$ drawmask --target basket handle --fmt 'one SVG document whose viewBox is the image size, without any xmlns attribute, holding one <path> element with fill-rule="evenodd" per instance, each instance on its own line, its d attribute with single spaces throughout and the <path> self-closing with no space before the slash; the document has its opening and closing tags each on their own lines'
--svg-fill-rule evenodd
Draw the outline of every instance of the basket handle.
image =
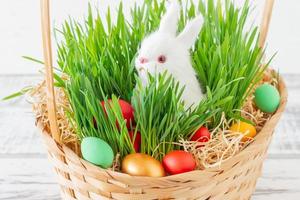
<svg viewBox="0 0 300 200">
<path fill-rule="evenodd" d="M 50 128 L 53 139 L 54 138 L 56 142 L 60 143 L 60 134 L 57 121 L 56 109 L 56 105 L 54 89 L 54 82 L 52 64 L 52 56 L 51 41 L 50 20 L 49 4 L 49 0 L 41 0 L 41 24 L 42 28 L 43 50 L 44 58 L 46 73 L 46 79 L 47 99 L 47 103 L 48 115 L 50 124 Z"/>
<path fill-rule="evenodd" d="M 261 23 L 260 30 L 259 43 L 259 47 L 264 48 L 265 43 L 269 28 L 274 3 L 274 0 L 266 0 L 265 3 L 264 7 L 263 16 Z"/>
</svg>

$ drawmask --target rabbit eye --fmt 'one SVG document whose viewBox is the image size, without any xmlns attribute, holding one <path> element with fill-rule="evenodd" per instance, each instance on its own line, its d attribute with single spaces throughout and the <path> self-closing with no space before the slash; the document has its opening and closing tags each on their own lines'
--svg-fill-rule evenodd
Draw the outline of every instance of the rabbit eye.
<svg viewBox="0 0 300 200">
<path fill-rule="evenodd" d="M 148 59 L 143 57 L 142 57 L 140 58 L 139 59 L 140 63 L 143 64 L 148 62 Z"/>
<path fill-rule="evenodd" d="M 161 63 L 165 63 L 166 61 L 166 56 L 162 55 L 161 54 L 158 58 L 158 62 Z"/>
</svg>

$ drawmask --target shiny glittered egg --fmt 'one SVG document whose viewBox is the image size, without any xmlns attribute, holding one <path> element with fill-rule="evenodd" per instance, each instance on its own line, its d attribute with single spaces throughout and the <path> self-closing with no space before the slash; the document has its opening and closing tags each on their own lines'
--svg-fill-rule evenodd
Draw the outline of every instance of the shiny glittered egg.
<svg viewBox="0 0 300 200">
<path fill-rule="evenodd" d="M 107 168 L 111 167 L 113 162 L 114 156 L 114 154 L 112 149 L 108 143 L 101 139 L 96 137 L 87 137 L 82 140 L 81 145 L 81 150 L 83 158 L 91 163 L 92 163 L 106 169 Z"/>
<path fill-rule="evenodd" d="M 272 113 L 276 111 L 280 103 L 280 95 L 277 89 L 273 86 L 269 84 L 263 84 L 256 89 L 254 95 L 254 101 L 257 107 L 264 112 L 268 113 Z"/>
<path fill-rule="evenodd" d="M 122 163 L 122 172 L 134 176 L 142 176 L 157 177 L 161 177 L 165 176 L 165 172 L 163 167 L 161 163 L 159 161 L 152 157 L 146 154 L 140 153 L 135 153 L 127 155 L 123 160 Z"/>
<path fill-rule="evenodd" d="M 230 130 L 234 132 L 238 132 L 242 134 L 243 134 L 242 142 L 243 140 L 243 142 L 253 139 L 256 135 L 256 130 L 254 126 L 250 124 L 245 122 L 240 121 L 231 125 Z"/>
<path fill-rule="evenodd" d="M 127 128 L 130 128 L 130 124 L 134 124 L 134 110 L 130 103 L 127 102 L 127 101 L 120 99 L 119 98 L 118 102 L 121 109 L 122 115 L 125 120 L 126 120 L 126 124 Z M 103 108 L 106 113 L 105 106 L 105 102 L 103 101 L 101 101 L 102 108 Z M 110 102 L 113 100 L 109 99 L 108 98 L 108 102 Z M 118 127 L 118 124 L 117 125 Z"/>
<path fill-rule="evenodd" d="M 176 150 L 174 151 L 173 151 L 164 156 L 163 161 L 163 166 L 165 170 L 168 174 L 173 175 L 191 171 L 195 170 L 196 166 L 196 162 L 192 154 L 188 152 L 180 150 Z"/>
</svg>

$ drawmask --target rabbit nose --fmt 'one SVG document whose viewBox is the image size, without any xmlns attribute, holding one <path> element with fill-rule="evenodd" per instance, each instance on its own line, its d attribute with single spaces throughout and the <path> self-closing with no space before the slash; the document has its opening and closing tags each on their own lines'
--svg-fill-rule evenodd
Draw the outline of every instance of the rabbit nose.
<svg viewBox="0 0 300 200">
<path fill-rule="evenodd" d="M 139 59 L 140 63 L 143 64 L 148 62 L 148 59 L 143 57 L 142 57 L 140 58 Z"/>
</svg>

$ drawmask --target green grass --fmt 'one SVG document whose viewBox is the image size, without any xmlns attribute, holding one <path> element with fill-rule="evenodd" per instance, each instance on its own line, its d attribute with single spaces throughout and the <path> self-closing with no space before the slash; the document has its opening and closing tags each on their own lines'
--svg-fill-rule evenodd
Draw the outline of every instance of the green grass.
<svg viewBox="0 0 300 200">
<path fill-rule="evenodd" d="M 198 109 L 185 109 L 181 97 L 183 90 L 175 80 L 165 72 L 158 77 L 151 77 L 149 87 L 143 88 L 140 82 L 134 92 L 132 100 L 132 104 L 135 109 L 135 119 L 137 120 L 137 124 L 136 128 L 141 132 L 142 139 L 141 152 L 146 153 L 155 157 L 161 160 L 165 153 L 175 149 L 179 149 L 181 147 L 173 143 L 177 142 L 182 138 L 188 139 L 193 132 L 206 122 L 211 117 L 218 112 L 218 109 L 212 109 L 206 110 L 217 103 L 224 104 L 217 99 L 210 97 L 202 101 Z"/>
<path fill-rule="evenodd" d="M 205 6 L 200 3 L 198 8 L 204 16 L 205 22 L 201 32 L 200 37 L 193 52 L 193 65 L 199 77 L 200 81 L 212 91 L 219 93 L 220 98 L 233 97 L 233 100 L 228 102 L 221 107 L 221 112 L 225 113 L 227 118 L 240 118 L 240 113 L 233 110 L 241 108 L 246 98 L 253 87 L 262 77 L 263 72 L 268 64 L 263 67 L 260 66 L 264 52 L 258 45 L 258 36 L 259 38 L 258 28 L 254 26 L 247 30 L 245 26 L 249 15 L 250 10 L 249 1 L 247 0 L 241 8 L 236 8 L 233 1 L 226 0 L 222 6 L 220 0 L 214 5 L 212 0 L 208 0 Z M 221 117 L 221 113 L 214 115 L 214 121 L 213 126 L 219 123 Z M 220 85 L 228 85 L 223 91 L 218 90 Z M 194 17 L 194 9 L 190 9 L 190 15 Z"/>
<path fill-rule="evenodd" d="M 70 20 L 64 24 L 61 30 L 57 30 L 57 34 L 62 34 L 63 38 L 62 42 L 58 43 L 58 64 L 61 71 L 65 73 L 70 77 L 69 81 L 65 82 L 56 75 L 56 84 L 65 87 L 71 103 L 72 110 L 69 115 L 75 123 L 74 125 L 80 138 L 88 136 L 96 136 L 101 138 L 108 142 L 112 147 L 115 153 L 119 152 L 122 156 L 134 151 L 128 135 L 128 131 L 122 118 L 121 119 L 120 109 L 117 103 L 117 97 L 125 100 L 130 101 L 132 96 L 135 85 L 135 78 L 136 74 L 133 62 L 138 49 L 138 45 L 146 33 L 155 29 L 158 24 L 158 19 L 154 21 L 150 19 L 151 15 L 146 7 L 137 7 L 132 8 L 133 22 L 130 26 L 124 17 L 122 5 L 121 3 L 118 9 L 118 15 L 116 24 L 112 24 L 111 19 L 110 9 L 108 9 L 106 17 L 107 27 L 104 27 L 103 22 L 99 15 L 93 16 L 90 6 L 88 16 L 85 21 L 84 25 L 74 21 Z M 99 102 L 113 97 L 115 106 L 107 107 L 108 118 L 103 111 Z M 165 6 L 156 4 L 155 14 L 157 9 L 162 10 Z M 116 127 L 116 121 L 118 117 L 119 121 L 120 127 Z M 97 122 L 97 128 L 93 123 L 93 117 Z M 147 25 L 143 23 L 140 19 L 147 21 Z"/>
<path fill-rule="evenodd" d="M 165 1 L 148 0 L 141 6 L 134 6 L 131 11 L 132 23 L 127 22 L 124 17 L 122 3 L 118 9 L 118 15 L 116 23 L 112 24 L 110 8 L 107 12 L 106 17 L 107 27 L 98 14 L 93 16 L 91 9 L 83 25 L 73 20 L 66 22 L 58 33 L 62 34 L 64 39 L 58 46 L 58 65 L 63 72 L 69 75 L 70 81 L 64 82 L 56 75 L 57 84 L 66 88 L 72 107 L 70 115 L 80 137 L 93 136 L 100 137 L 109 143 L 115 152 L 120 152 L 122 156 L 134 151 L 130 141 L 125 123 L 121 116 L 120 109 L 117 103 L 117 98 L 121 98 L 131 102 L 135 110 L 136 130 L 140 130 L 142 137 L 141 151 L 161 159 L 163 154 L 179 147 L 171 142 L 176 142 L 181 138 L 188 139 L 197 128 L 205 123 L 212 128 L 219 122 L 222 113 L 225 113 L 227 118 L 240 118 L 240 114 L 233 111 L 236 109 L 240 109 L 254 84 L 260 80 L 263 70 L 259 65 L 262 59 L 263 52 L 258 46 L 258 32 L 256 26 L 246 31 L 245 23 L 249 13 L 249 4 L 247 0 L 241 9 L 235 7 L 232 1 L 225 1 L 224 11 L 219 0 L 215 5 L 212 0 L 200 1 L 198 7 L 191 2 L 185 6 L 186 12 L 182 11 L 179 24 L 179 31 L 183 28 L 189 18 L 193 18 L 199 10 L 203 14 L 205 21 L 198 40 L 192 52 L 193 64 L 199 79 L 207 92 L 207 98 L 194 110 L 185 110 L 180 98 L 183 90 L 173 78 L 163 74 L 159 77 L 151 77 L 151 82 L 147 88 L 142 88 L 139 83 L 135 89 L 137 75 L 134 66 L 134 60 L 140 43 L 144 37 L 158 27 L 162 15 L 165 11 Z M 99 102 L 113 97 L 114 106 L 107 107 L 108 117 L 103 111 Z M 94 126 L 93 118 L 97 121 L 97 127 Z M 118 120 L 120 127 L 116 127 L 116 120 Z"/>
<path fill-rule="evenodd" d="M 98 92 L 95 93 L 96 97 L 102 100 L 106 96 L 111 97 L 112 93 L 126 100 L 130 100 L 130 94 L 135 84 L 134 77 L 134 67 L 132 63 L 132 59 L 135 55 L 138 44 L 133 42 L 129 43 L 132 39 L 132 34 L 128 31 L 130 30 L 124 18 L 122 11 L 122 4 L 120 4 L 117 23 L 115 26 L 111 24 L 111 17 L 109 11 L 106 18 L 108 25 L 107 32 L 99 15 L 98 14 L 94 20 L 90 7 L 89 14 L 84 25 L 84 26 L 72 20 L 64 24 L 61 32 L 64 38 L 64 41 L 58 45 L 58 64 L 63 72 L 69 75 L 71 79 L 82 76 L 87 78 L 91 83 L 93 90 Z M 69 88 L 73 87 L 71 83 L 68 87 Z"/>
<path fill-rule="evenodd" d="M 67 112 L 80 139 L 89 136 L 95 136 L 103 139 L 110 144 L 115 153 L 120 153 L 122 157 L 134 151 L 125 122 L 122 117 L 118 102 L 118 98 L 130 101 L 134 108 L 136 124 L 135 131 L 140 130 L 142 138 L 141 151 L 160 159 L 165 153 L 181 147 L 174 144 L 181 138 L 188 139 L 198 127 L 204 124 L 212 128 L 219 123 L 223 112 L 228 119 L 232 118 L 241 119 L 240 113 L 234 110 L 241 108 L 252 87 L 259 81 L 266 66 L 261 69 L 260 65 L 264 51 L 258 47 L 258 27 L 245 28 L 245 24 L 249 15 L 250 4 L 246 0 L 242 8 L 238 8 L 234 5 L 234 1 L 226 0 L 223 6 L 218 0 L 215 4 L 213 0 L 200 1 L 197 6 L 191 2 L 183 5 L 185 12 L 181 12 L 179 23 L 179 30 L 182 30 L 188 19 L 193 18 L 199 10 L 204 16 L 204 24 L 196 44 L 191 52 L 193 64 L 199 78 L 208 96 L 194 109 L 185 110 L 184 106 L 180 98 L 183 90 L 176 81 L 165 73 L 157 77 L 150 77 L 149 87 L 142 87 L 134 67 L 134 60 L 140 44 L 145 35 L 156 29 L 165 10 L 165 1 L 147 0 L 140 6 L 134 6 L 131 10 L 132 23 L 128 22 L 124 17 L 122 4 L 118 7 L 117 23 L 112 23 L 110 8 L 107 11 L 106 18 L 102 20 L 97 12 L 94 16 L 90 8 L 84 23 L 77 22 L 71 19 L 63 24 L 62 28 L 56 30 L 56 35 L 60 34 L 64 39 L 58 42 L 58 58 L 54 84 L 58 87 L 65 87 L 72 108 Z M 112 99 L 112 105 L 106 104 L 106 114 L 102 108 L 99 101 Z M 69 76 L 69 80 L 64 80 L 59 77 L 62 72 Z M 23 91 L 7 97 L 11 98 L 24 93 Z M 44 62 L 28 57 L 26 58 L 39 63 Z M 119 126 L 115 125 L 117 120 Z"/>
</svg>

